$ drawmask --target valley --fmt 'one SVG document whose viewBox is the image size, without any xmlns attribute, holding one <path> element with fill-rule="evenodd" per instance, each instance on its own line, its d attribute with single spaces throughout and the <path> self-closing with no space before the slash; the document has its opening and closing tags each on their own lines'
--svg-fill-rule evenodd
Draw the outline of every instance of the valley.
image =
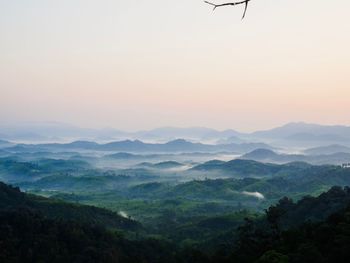
<svg viewBox="0 0 350 263">
<path fill-rule="evenodd" d="M 139 140 L 114 141 L 107 143 L 100 143 L 89 141 L 75 141 L 68 143 L 19 143 L 2 141 L 0 156 L 0 181 L 17 188 L 12 189 L 5 185 L 2 186 L 1 206 L 4 211 L 25 207 L 34 214 L 38 213 L 44 215 L 43 220 L 68 220 L 91 226 L 97 225 L 121 234 L 119 242 L 156 242 L 157 249 L 168 251 L 160 246 L 174 243 L 179 254 L 188 249 L 193 249 L 209 260 L 226 244 L 222 256 L 230 257 L 229 253 L 240 238 L 240 229 L 247 221 L 258 222 L 265 220 L 266 212 L 282 202 L 304 202 L 323 195 L 337 186 L 338 190 L 350 185 L 350 170 L 340 164 L 347 162 L 349 154 L 347 146 L 334 145 L 300 149 L 298 153 L 262 138 L 258 141 L 221 144 L 209 144 L 178 139 L 160 143 L 145 143 Z M 327 208 L 320 214 L 313 212 L 307 219 L 302 217 L 303 213 L 296 210 L 297 215 L 291 215 L 283 219 L 284 225 L 289 227 L 296 222 L 302 224 L 308 220 L 326 220 L 328 216 L 346 207 L 346 199 Z M 24 217 L 33 217 L 31 213 Z"/>
</svg>

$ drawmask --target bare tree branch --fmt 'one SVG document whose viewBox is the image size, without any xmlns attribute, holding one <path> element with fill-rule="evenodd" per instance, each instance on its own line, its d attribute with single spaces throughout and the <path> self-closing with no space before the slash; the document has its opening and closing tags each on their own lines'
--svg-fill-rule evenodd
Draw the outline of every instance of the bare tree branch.
<svg viewBox="0 0 350 263">
<path fill-rule="evenodd" d="M 244 12 L 242 18 L 243 20 L 245 16 L 247 11 L 248 5 L 248 3 L 252 0 L 243 0 L 245 1 L 233 2 L 221 4 L 215 4 L 207 1 L 203 1 L 206 3 L 213 6 L 213 8 L 214 6 L 213 11 L 218 7 L 229 6 L 241 5 L 244 4 L 245 6 Z"/>
</svg>

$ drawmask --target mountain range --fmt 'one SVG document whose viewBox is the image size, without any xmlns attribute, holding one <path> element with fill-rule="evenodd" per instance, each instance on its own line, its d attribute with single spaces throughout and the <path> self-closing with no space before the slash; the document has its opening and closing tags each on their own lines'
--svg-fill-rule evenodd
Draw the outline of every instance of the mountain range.
<svg viewBox="0 0 350 263">
<path fill-rule="evenodd" d="M 303 151 L 305 154 L 310 155 L 326 155 L 338 153 L 350 153 L 350 147 L 343 146 L 343 145 L 334 144 L 332 145 L 324 146 L 307 149 Z"/>
<path fill-rule="evenodd" d="M 71 143 L 61 143 L 39 144 L 19 144 L 9 148 L 4 148 L 8 151 L 13 152 L 28 152 L 51 151 L 64 151 L 81 150 L 104 151 L 142 152 L 181 152 L 185 153 L 192 152 L 220 152 L 243 153 L 251 151 L 258 148 L 264 148 L 273 149 L 269 145 L 261 143 L 223 144 L 215 145 L 199 143 L 193 143 L 180 138 L 166 143 L 147 143 L 137 140 L 133 140 L 117 141 L 104 144 L 100 144 L 95 142 L 83 141 L 75 141 Z"/>
<path fill-rule="evenodd" d="M 126 140 L 138 140 L 156 142 L 163 142 L 175 140 L 181 138 L 189 141 L 200 142 L 217 142 L 221 144 L 231 143 L 254 142 L 266 142 L 275 141 L 284 143 L 288 142 L 297 145 L 314 145 L 318 146 L 327 144 L 344 144 L 350 147 L 350 126 L 333 125 L 335 126 L 326 125 L 312 124 L 301 122 L 297 122 L 289 123 L 280 127 L 267 130 L 248 133 L 239 132 L 231 129 L 220 131 L 213 129 L 202 127 L 192 127 L 186 128 L 166 127 L 149 130 L 130 132 L 123 131 L 112 128 L 96 129 L 92 129 L 82 128 L 71 125 L 63 124 L 62 123 L 32 123 L 17 125 L 0 125 L 0 139 L 18 142 L 64 142 L 78 140 L 83 140 L 103 142 Z"/>
<path fill-rule="evenodd" d="M 310 155 L 300 154 L 281 154 L 273 151 L 269 149 L 257 149 L 240 157 L 241 159 L 252 160 L 261 162 L 276 163 L 281 163 L 279 164 L 294 162 L 305 162 L 316 165 L 330 164 L 339 165 L 350 162 L 350 152 L 336 151 L 344 149 L 344 147 L 321 147 L 308 150 L 304 151 L 311 154 Z"/>
<path fill-rule="evenodd" d="M 290 138 L 299 139 L 310 139 L 312 135 L 316 139 L 320 138 L 325 139 L 349 139 L 350 137 L 350 126 L 332 125 L 326 125 L 312 124 L 301 122 L 292 122 L 294 123 L 289 123 L 283 126 L 264 131 L 257 131 L 251 134 L 252 136 L 260 138 L 272 138 L 276 139 L 279 138 L 286 139 Z"/>
</svg>

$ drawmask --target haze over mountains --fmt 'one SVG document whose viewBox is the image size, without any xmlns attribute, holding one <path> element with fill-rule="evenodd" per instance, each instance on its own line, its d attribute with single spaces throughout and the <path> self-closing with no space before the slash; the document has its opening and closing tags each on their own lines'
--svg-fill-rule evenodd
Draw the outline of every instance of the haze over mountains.
<svg viewBox="0 0 350 263">
<path fill-rule="evenodd" d="M 164 143 L 145 143 L 138 140 L 130 141 L 132 140 L 119 141 L 103 144 L 99 144 L 94 142 L 84 141 L 76 141 L 71 143 L 63 144 L 54 143 L 48 144 L 20 144 L 5 149 L 9 151 L 20 152 L 56 151 L 90 150 L 97 151 L 120 151 L 137 153 L 138 152 L 161 153 L 174 152 L 184 153 L 193 152 L 221 152 L 244 153 L 263 147 L 268 149 L 272 148 L 270 146 L 262 143 L 227 144 L 212 145 L 199 143 L 193 143 L 182 139 L 178 139 Z"/>
<path fill-rule="evenodd" d="M 193 160 L 198 160 L 199 154 L 206 154 L 206 158 L 199 160 L 204 161 L 217 158 L 222 160 L 222 158 L 213 154 L 227 153 L 241 156 L 240 158 L 264 162 L 280 163 L 297 162 L 307 162 L 313 164 L 342 164 L 350 161 L 350 126 L 326 126 L 299 122 L 301 123 L 290 123 L 283 126 L 264 131 L 258 131 L 251 133 L 243 133 L 232 130 L 220 131 L 213 129 L 199 127 L 183 128 L 164 127 L 146 131 L 127 132 L 114 129 L 87 129 L 59 123 L 39 123 L 8 126 L 0 125 L 0 156 L 6 156 L 16 153 L 33 153 L 47 152 L 49 157 L 54 152 L 71 152 L 88 151 L 97 153 L 102 152 L 111 159 L 129 159 L 149 161 L 153 157 L 149 154 L 164 154 L 160 161 L 167 161 L 166 156 L 174 161 L 181 161 L 178 156 L 171 156 L 171 154 L 192 154 Z"/>
<path fill-rule="evenodd" d="M 293 162 L 304 162 L 317 165 L 328 164 L 334 164 L 339 165 L 350 162 L 350 152 L 345 152 L 339 151 L 331 152 L 328 154 L 323 153 L 322 149 L 327 149 L 331 147 L 321 147 L 319 152 L 316 148 L 305 150 L 305 152 L 311 154 L 290 154 L 278 153 L 268 149 L 257 149 L 240 157 L 242 159 L 259 161 L 260 162 L 276 163 L 283 164 Z"/>
<path fill-rule="evenodd" d="M 206 142 L 226 144 L 228 143 L 255 142 L 271 142 L 283 145 L 306 146 L 318 145 L 340 144 L 350 146 L 350 126 L 330 126 L 304 123 L 302 122 L 285 124 L 286 125 L 268 130 L 249 133 L 243 133 L 231 129 L 220 131 L 213 129 L 201 127 L 180 128 L 170 127 L 157 128 L 152 130 L 131 132 L 123 131 L 111 128 L 97 129 L 80 128 L 76 126 L 52 122 L 54 123 L 31 123 L 15 125 L 0 125 L 0 139 L 18 142 L 67 142 L 77 140 L 89 140 L 101 142 L 107 142 L 119 140 L 141 140 L 147 142 L 167 142 L 172 140 L 181 139 L 197 142 Z"/>
<path fill-rule="evenodd" d="M 77 221 L 91 227 L 100 225 L 121 234 L 119 241 L 128 242 L 124 250 L 129 251 L 131 243 L 136 242 L 135 251 L 128 254 L 146 258 L 140 251 L 142 244 L 155 248 L 160 244 L 159 251 L 164 251 L 164 244 L 171 244 L 168 251 L 190 247 L 206 254 L 210 250 L 209 255 L 216 255 L 216 249 L 221 248 L 224 241 L 233 246 L 239 236 L 239 226 L 244 227 L 245 220 L 262 220 L 264 211 L 274 210 L 273 204 L 291 207 L 290 213 L 295 219 L 286 221 L 302 223 L 317 214 L 317 220 L 323 220 L 332 213 L 342 209 L 349 194 L 350 170 L 345 164 L 350 163 L 349 126 L 326 126 L 298 123 L 294 123 L 273 129 L 249 133 L 240 133 L 233 130 L 219 131 L 206 128 L 160 128 L 149 131 L 125 132 L 112 129 L 97 130 L 79 128 L 57 124 L 31 127 L 26 129 L 21 126 L 1 128 L 0 153 L 0 181 L 20 188 L 14 188 L 0 183 L 0 204 L 5 210 L 0 216 L 0 220 L 8 228 L 22 229 L 23 221 L 32 222 L 32 216 L 42 223 L 25 224 L 34 233 L 31 240 L 49 236 L 57 245 L 57 231 L 44 232 L 49 228 L 32 228 L 48 221 L 58 229 L 70 227 L 72 236 L 76 236 L 77 225 L 64 223 L 63 219 Z M 316 200 L 309 196 L 317 196 L 328 190 L 327 200 L 321 195 L 321 206 L 314 205 L 318 211 L 310 209 L 309 202 Z M 99 234 L 98 238 L 91 236 L 90 240 L 100 240 L 97 247 L 105 237 Z M 173 262 L 212 262 L 208 261 L 187 261 L 188 255 L 183 256 L 187 259 Z M 153 253 L 148 246 L 145 254 L 157 255 L 161 252 Z M 311 211 L 309 217 L 305 217 L 304 209 Z M 15 240 L 22 240 L 22 230 Z M 289 198 L 303 201 L 294 204 Z M 85 235 L 79 241 L 84 242 L 89 238 Z M 96 233 L 88 228 L 84 228 L 89 233 Z M 113 247 L 119 244 L 107 242 Z M 22 211 L 24 206 L 30 212 Z M 15 207 L 17 215 L 11 212 Z M 144 260 L 134 260 L 130 262 L 141 262 Z M 40 218 L 35 213 L 44 214 Z M 162 262 L 157 259 L 149 262 Z M 150 242 L 147 238 L 156 238 Z M 168 262 L 168 255 L 163 262 Z M 214 259 L 213 263 L 222 261 Z M 293 211 L 298 210 L 296 217 Z"/>
</svg>

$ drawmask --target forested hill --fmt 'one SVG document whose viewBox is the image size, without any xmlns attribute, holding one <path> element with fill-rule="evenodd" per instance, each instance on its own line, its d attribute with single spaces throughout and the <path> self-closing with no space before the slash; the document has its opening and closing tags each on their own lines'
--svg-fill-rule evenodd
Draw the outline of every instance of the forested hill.
<svg viewBox="0 0 350 263">
<path fill-rule="evenodd" d="M 92 225 L 98 225 L 110 228 L 133 231 L 141 228 L 140 224 L 130 219 L 122 217 L 115 213 L 108 210 L 91 206 L 85 206 L 37 196 L 29 194 L 23 193 L 16 187 L 12 187 L 0 182 L 0 206 L 1 210 L 10 210 L 27 209 L 51 219 L 70 220 Z"/>
<path fill-rule="evenodd" d="M 295 204 L 291 199 L 283 198 L 275 205 L 266 210 L 266 214 L 262 217 L 253 220 L 249 219 L 235 232 L 229 232 L 224 235 L 237 235 L 233 243 L 227 243 L 215 252 L 208 254 L 209 248 L 205 250 L 197 250 L 189 244 L 184 248 L 159 237 L 155 239 L 126 239 L 119 231 L 109 230 L 96 223 L 97 214 L 106 215 L 106 210 L 74 205 L 21 193 L 18 188 L 14 188 L 0 183 L 0 262 L 121 262 L 180 263 L 184 262 L 205 263 L 237 263 L 268 263 L 272 262 L 289 263 L 306 262 L 313 263 L 348 262 L 350 255 L 350 188 L 334 187 L 317 197 L 304 197 Z M 119 225 L 120 229 L 129 229 L 128 224 L 137 224 L 125 218 L 125 223 Z M 91 216 L 94 220 L 82 222 L 70 219 L 79 219 Z M 113 213 L 106 218 L 112 220 Z M 101 223 L 106 217 L 100 217 Z M 119 217 L 114 215 L 118 223 Z M 66 206 L 71 206 L 67 211 Z"/>
<path fill-rule="evenodd" d="M 136 263 L 140 262 L 151 263 L 210 262 L 209 257 L 203 253 L 190 247 L 185 249 L 180 249 L 177 245 L 159 237 L 158 239 L 142 236 L 143 229 L 136 222 L 121 217 L 107 210 L 86 206 L 81 206 L 22 193 L 18 188 L 9 186 L 0 182 L 0 263 L 15 262 L 48 262 L 59 263 L 63 262 L 116 263 Z M 127 235 L 127 231 L 134 231 Z"/>
<path fill-rule="evenodd" d="M 146 262 L 176 262 L 169 243 L 152 239 L 133 241 L 124 237 L 125 231 L 141 231 L 140 225 L 132 220 L 124 218 L 107 210 L 93 207 L 77 205 L 53 200 L 22 193 L 19 189 L 0 183 L 0 262 L 4 263 L 11 262 L 51 262 L 56 263 L 67 262 L 87 262 L 116 263 L 123 262 L 127 263 Z"/>
<path fill-rule="evenodd" d="M 296 263 L 300 262 L 315 263 L 329 263 L 333 262 L 342 263 L 349 262 L 350 254 L 350 188 L 333 187 L 332 189 L 316 198 L 306 197 L 296 203 L 287 198 L 282 199 L 278 204 L 269 208 L 266 212 L 265 218 L 261 221 L 254 222 L 249 220 L 239 230 L 239 240 L 228 259 L 217 258 L 216 261 L 251 263 L 251 262 L 264 263 L 276 262 L 285 263 Z"/>
</svg>

